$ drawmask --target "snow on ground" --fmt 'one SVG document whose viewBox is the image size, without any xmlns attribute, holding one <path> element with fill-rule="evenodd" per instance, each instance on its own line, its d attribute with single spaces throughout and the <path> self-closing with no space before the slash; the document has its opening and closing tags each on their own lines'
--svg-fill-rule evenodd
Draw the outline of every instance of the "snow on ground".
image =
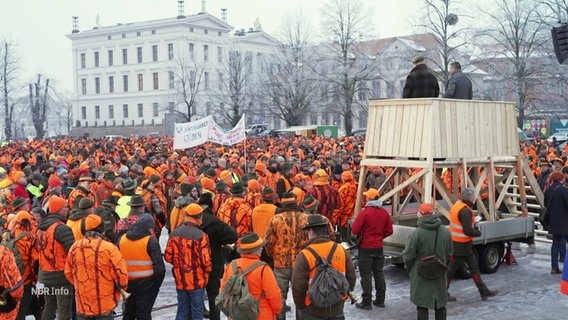
<svg viewBox="0 0 568 320">
<path fill-rule="evenodd" d="M 513 251 L 519 265 L 510 266 L 503 264 L 496 274 L 483 274 L 482 278 L 492 290 L 496 289 L 500 291 L 499 295 L 486 301 L 482 301 L 472 280 L 457 280 L 451 283 L 450 290 L 451 294 L 457 297 L 458 301 L 448 304 L 448 319 L 478 320 L 483 319 L 515 320 L 550 319 L 566 319 L 568 314 L 568 296 L 560 295 L 559 288 L 560 275 L 550 275 L 550 244 L 537 243 L 537 251 L 533 254 L 527 253 L 527 246 L 523 244 Z M 386 309 L 374 307 L 371 311 L 357 309 L 354 305 L 347 303 L 345 309 L 346 320 L 389 319 L 416 319 L 416 307 L 409 301 L 409 280 L 406 271 L 391 265 L 384 268 L 384 272 L 387 283 Z M 175 287 L 171 273 L 171 266 L 166 263 L 168 271 L 163 285 L 154 307 L 176 303 Z M 153 312 L 153 320 L 170 320 L 175 317 L 176 306 Z M 294 312 L 288 312 L 287 319 L 295 319 Z M 293 306 L 293 301 L 290 292 L 287 304 Z M 355 290 L 360 296 L 361 290 L 359 281 Z M 162 237 L 163 248 L 167 237 Z M 435 318 L 432 311 L 429 318 Z"/>
</svg>

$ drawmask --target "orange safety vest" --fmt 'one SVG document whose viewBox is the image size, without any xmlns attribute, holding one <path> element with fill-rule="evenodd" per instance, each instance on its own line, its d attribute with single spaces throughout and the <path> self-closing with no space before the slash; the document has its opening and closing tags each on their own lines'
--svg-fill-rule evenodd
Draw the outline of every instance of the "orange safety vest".
<svg viewBox="0 0 568 320">
<path fill-rule="evenodd" d="M 450 210 L 450 224 L 449 228 L 452 237 L 452 241 L 464 243 L 473 241 L 473 237 L 465 235 L 462 225 L 458 217 L 459 212 L 464 208 L 467 208 L 470 212 L 472 216 L 472 226 L 475 222 L 473 218 L 473 212 L 469 206 L 463 202 L 459 202 L 454 204 Z"/>
<path fill-rule="evenodd" d="M 61 222 L 55 222 L 46 231 L 38 231 L 39 245 L 39 266 L 42 271 L 52 272 L 57 271 L 62 271 L 65 269 L 65 265 L 67 254 L 62 244 L 55 240 L 55 229 L 60 225 L 64 224 Z"/>
<path fill-rule="evenodd" d="M 329 263 L 338 271 L 344 274 L 346 273 L 346 258 L 345 251 L 341 246 L 338 246 L 335 251 Z M 309 247 L 313 249 L 322 259 L 327 259 L 328 256 L 334 244 L 331 240 L 327 242 L 314 244 L 310 244 Z M 310 272 L 309 274 L 308 289 L 317 270 L 316 265 L 316 259 L 313 254 L 306 249 L 303 249 L 301 252 L 306 259 L 309 265 Z M 305 301 L 305 305 L 308 306 L 312 304 L 306 292 Z M 348 295 L 343 296 L 343 300 L 347 299 Z"/>
<path fill-rule="evenodd" d="M 150 235 L 136 240 L 132 240 L 124 236 L 121 239 L 119 245 L 119 249 L 123 256 L 126 262 L 128 271 L 128 278 L 129 280 L 153 276 L 154 272 L 153 263 L 151 258 L 147 251 L 148 242 L 150 238 Z"/>
</svg>

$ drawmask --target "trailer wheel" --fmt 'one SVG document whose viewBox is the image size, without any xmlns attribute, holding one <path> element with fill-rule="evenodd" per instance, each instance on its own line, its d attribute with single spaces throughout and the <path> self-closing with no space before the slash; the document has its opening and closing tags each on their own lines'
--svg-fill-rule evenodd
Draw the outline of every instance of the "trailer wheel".
<svg viewBox="0 0 568 320">
<path fill-rule="evenodd" d="M 504 243 L 492 243 L 484 246 L 480 247 L 479 252 L 479 260 L 480 270 L 485 273 L 489 274 L 494 273 L 498 270 L 499 266 L 504 254 Z"/>
</svg>

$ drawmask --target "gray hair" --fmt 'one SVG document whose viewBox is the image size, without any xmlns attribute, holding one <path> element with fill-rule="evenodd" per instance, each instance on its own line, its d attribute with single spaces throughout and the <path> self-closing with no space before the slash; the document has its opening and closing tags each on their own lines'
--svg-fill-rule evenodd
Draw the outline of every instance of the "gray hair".
<svg viewBox="0 0 568 320">
<path fill-rule="evenodd" d="M 475 189 L 471 188 L 467 188 L 462 191 L 462 199 L 465 200 L 469 200 L 472 202 L 474 201 L 476 197 L 475 193 Z"/>
</svg>

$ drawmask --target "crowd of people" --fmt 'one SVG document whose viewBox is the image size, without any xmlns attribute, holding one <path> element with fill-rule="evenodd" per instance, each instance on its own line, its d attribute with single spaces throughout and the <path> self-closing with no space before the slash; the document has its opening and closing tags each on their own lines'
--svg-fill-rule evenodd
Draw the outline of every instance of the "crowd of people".
<svg viewBox="0 0 568 320">
<path fill-rule="evenodd" d="M 172 140 L 164 137 L 99 140 L 90 138 L 11 142 L 0 148 L 0 226 L 2 230 L 2 253 L 11 248 L 12 254 L 1 254 L 3 274 L 0 292 L 14 304 L 10 312 L 1 314 L 5 319 L 24 319 L 27 314 L 35 314 L 36 319 L 111 319 L 121 296 L 130 295 L 123 305 L 123 319 L 149 319 L 166 272 L 166 265 L 171 265 L 179 302 L 176 319 L 221 318 L 215 300 L 233 271 L 230 261 L 236 261 L 239 268 L 244 269 L 261 260 L 269 267 L 258 268 L 248 275 L 251 293 L 260 299 L 261 319 L 282 319 L 293 308 L 285 303 L 291 287 L 298 319 L 343 319 L 343 303 L 323 311 L 310 304 L 307 292 L 316 261 L 304 249 L 313 246 L 321 257 L 328 257 L 333 241 L 352 243 L 348 222 L 353 216 L 359 180 L 364 182 L 364 208 L 353 224 L 353 233 L 363 235 L 359 243 L 359 268 L 363 293 L 358 308 L 384 307 L 386 286 L 382 271 L 383 266 L 382 239 L 392 234 L 392 221 L 379 199 L 379 192 L 389 173 L 387 168 L 371 167 L 363 179 L 359 179 L 364 141 L 362 137 L 323 138 L 315 137 L 284 137 L 251 139 L 231 147 L 209 144 L 185 150 L 172 150 Z M 568 212 L 568 206 L 557 209 L 568 190 L 560 185 L 568 171 L 564 166 L 568 150 L 556 150 L 543 139 L 521 147 L 549 202 L 553 224 L 559 227 L 568 220 L 557 212 Z M 355 284 L 355 271 L 348 253 L 341 246 L 333 252 L 335 267 L 345 273 L 352 291 Z M 553 236 L 552 273 L 559 273 L 558 258 L 563 259 L 565 234 L 551 227 Z M 483 298 L 493 293 L 475 279 Z M 158 240 L 165 235 L 168 244 L 162 250 Z M 371 294 L 374 276 L 375 297 Z"/>
<path fill-rule="evenodd" d="M 121 297 L 126 298 L 123 307 L 123 319 L 150 319 L 152 309 L 165 275 L 167 265 L 171 265 L 178 297 L 177 319 L 221 318 L 215 300 L 223 288 L 231 261 L 262 260 L 269 266 L 250 290 L 263 294 L 260 305 L 269 318 L 283 319 L 291 307 L 285 304 L 290 284 L 299 281 L 306 283 L 313 275 L 309 271 L 295 276 L 297 258 L 313 241 L 323 257 L 329 248 L 321 243 L 350 241 L 347 223 L 353 216 L 364 141 L 360 138 L 289 137 L 253 139 L 231 147 L 209 144 L 186 150 L 172 150 L 172 140 L 168 138 L 132 138 L 128 139 L 100 140 L 87 138 L 37 141 L 18 141 L 5 144 L 0 151 L 0 224 L 3 244 L 13 252 L 13 260 L 2 265 L 5 282 L 1 283 L 0 292 L 14 303 L 11 310 L 1 314 L 7 319 L 24 319 L 27 313 L 41 319 L 111 319 Z M 319 313 L 305 298 L 306 292 L 297 291 L 298 286 L 292 286 L 296 307 L 305 319 L 318 318 Z M 343 264 L 342 269 L 348 271 L 352 291 L 355 277 L 353 263 L 343 247 L 338 247 L 333 264 Z M 367 189 L 377 190 L 386 178 L 385 172 L 375 167 L 364 181 Z M 315 222 L 314 228 L 305 228 L 315 214 L 325 220 L 325 227 Z M 342 305 L 331 309 L 334 317 L 342 315 Z M 160 248 L 159 239 L 167 236 L 166 248 Z M 311 267 L 308 261 L 300 261 L 303 267 Z M 252 244 L 244 243 L 256 237 Z"/>
</svg>

